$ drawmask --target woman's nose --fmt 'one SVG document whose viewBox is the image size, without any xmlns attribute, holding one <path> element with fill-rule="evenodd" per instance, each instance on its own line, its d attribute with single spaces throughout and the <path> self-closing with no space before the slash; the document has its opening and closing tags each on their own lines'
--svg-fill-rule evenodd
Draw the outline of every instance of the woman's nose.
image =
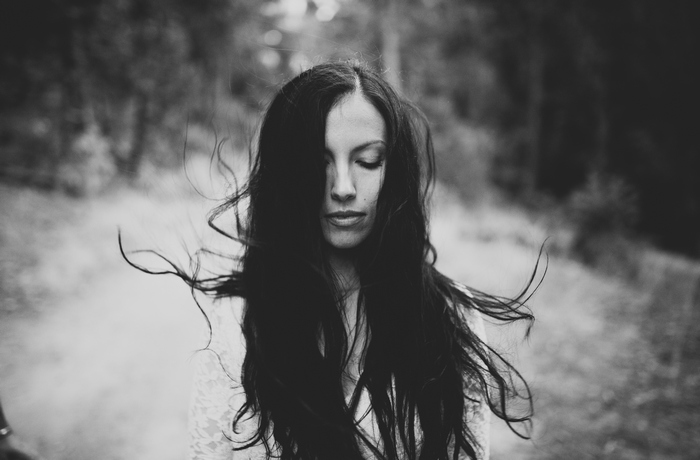
<svg viewBox="0 0 700 460">
<path fill-rule="evenodd" d="M 356 191 L 353 179 L 348 168 L 339 167 L 341 168 L 335 168 L 335 172 L 331 189 L 331 198 L 338 201 L 346 201 L 355 197 L 356 195 Z"/>
</svg>

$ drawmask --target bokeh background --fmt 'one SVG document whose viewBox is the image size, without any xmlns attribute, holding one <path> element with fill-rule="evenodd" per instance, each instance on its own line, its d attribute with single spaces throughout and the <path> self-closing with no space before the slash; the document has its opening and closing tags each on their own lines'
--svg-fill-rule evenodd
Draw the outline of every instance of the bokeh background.
<svg viewBox="0 0 700 460">
<path fill-rule="evenodd" d="M 699 22 L 698 7 L 692 1 L 450 0 L 25 0 L 0 4 L 0 397 L 16 433 L 46 459 L 180 459 L 186 457 L 186 421 L 191 361 L 206 323 L 185 285 L 172 277 L 147 276 L 129 267 L 118 254 L 117 226 L 127 249 L 157 249 L 187 267 L 189 255 L 203 244 L 224 247 L 206 228 L 206 214 L 234 185 L 233 176 L 242 181 L 260 113 L 282 82 L 315 63 L 347 58 L 366 60 L 427 114 L 434 135 L 439 180 L 434 197 L 432 234 L 443 272 L 478 289 L 513 296 L 527 283 L 544 242 L 549 271 L 530 304 L 538 320 L 527 342 L 521 328 L 489 328 L 493 343 L 504 349 L 530 382 L 536 401 L 531 441 L 520 440 L 498 421 L 493 424 L 492 459 L 700 459 L 700 138 L 697 134 Z M 157 267 L 159 261 L 142 253 L 144 263 Z"/>
</svg>

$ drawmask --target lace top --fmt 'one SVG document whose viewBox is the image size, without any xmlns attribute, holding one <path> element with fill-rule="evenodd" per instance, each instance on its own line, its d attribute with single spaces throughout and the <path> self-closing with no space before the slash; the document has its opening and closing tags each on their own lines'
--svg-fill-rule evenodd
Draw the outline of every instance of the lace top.
<svg viewBox="0 0 700 460">
<path fill-rule="evenodd" d="M 257 420 L 249 418 L 240 420 L 235 434 L 232 429 L 233 418 L 246 399 L 240 381 L 241 368 L 245 354 L 245 342 L 240 328 L 242 307 L 240 299 L 225 299 L 205 311 L 211 323 L 212 333 L 210 346 L 195 355 L 196 363 L 188 425 L 191 438 L 189 454 L 189 459 L 206 460 L 261 460 L 266 458 L 264 445 L 259 444 L 242 451 L 234 451 L 232 447 L 240 447 L 257 429 Z M 467 422 L 480 447 L 480 460 L 489 460 L 489 426 L 490 410 L 485 402 L 470 405 L 467 414 Z M 377 441 L 380 437 L 370 406 L 369 396 L 366 391 L 361 394 L 357 412 L 362 418 L 358 420 L 359 427 Z M 479 313 L 475 312 L 465 319 L 470 328 L 484 341 L 485 335 L 483 321 Z M 366 458 L 373 458 L 369 450 L 365 450 Z"/>
</svg>

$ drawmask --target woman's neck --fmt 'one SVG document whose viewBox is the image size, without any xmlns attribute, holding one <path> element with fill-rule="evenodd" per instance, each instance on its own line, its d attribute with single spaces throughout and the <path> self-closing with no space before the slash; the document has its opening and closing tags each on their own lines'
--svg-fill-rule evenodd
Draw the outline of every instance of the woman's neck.
<svg viewBox="0 0 700 460">
<path fill-rule="evenodd" d="M 348 354 L 343 375 L 343 383 L 346 399 L 350 398 L 353 393 L 363 367 L 362 356 L 362 351 L 365 347 L 367 338 L 365 329 L 363 325 L 362 315 L 358 315 L 358 302 L 360 282 L 355 259 L 353 251 L 331 251 L 328 261 L 331 267 L 337 277 L 344 310 L 342 314 L 348 341 Z"/>
<path fill-rule="evenodd" d="M 336 250 L 329 253 L 329 263 L 339 282 L 339 287 L 342 291 L 341 293 L 346 296 L 359 289 L 359 278 L 356 267 L 354 255 L 349 251 L 342 251 Z"/>
</svg>

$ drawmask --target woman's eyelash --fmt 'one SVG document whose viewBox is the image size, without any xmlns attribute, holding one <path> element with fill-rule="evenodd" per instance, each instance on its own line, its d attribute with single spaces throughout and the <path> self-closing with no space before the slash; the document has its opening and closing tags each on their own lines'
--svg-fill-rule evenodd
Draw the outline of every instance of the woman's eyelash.
<svg viewBox="0 0 700 460">
<path fill-rule="evenodd" d="M 383 165 L 383 160 L 378 160 L 374 162 L 360 161 L 356 162 L 361 166 L 367 169 L 376 169 Z"/>
</svg>

